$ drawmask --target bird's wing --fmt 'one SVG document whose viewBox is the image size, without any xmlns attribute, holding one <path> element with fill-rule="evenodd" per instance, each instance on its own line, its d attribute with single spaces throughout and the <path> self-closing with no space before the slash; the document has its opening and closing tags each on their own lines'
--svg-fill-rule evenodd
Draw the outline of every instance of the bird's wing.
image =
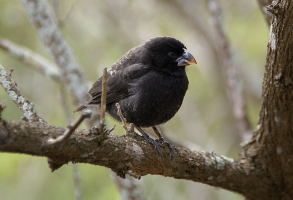
<svg viewBox="0 0 293 200">
<path fill-rule="evenodd" d="M 120 70 L 112 70 L 110 69 L 107 74 L 108 75 L 107 82 L 107 93 L 106 102 L 107 104 L 117 102 L 127 97 L 132 95 L 131 92 L 131 87 L 133 87 L 133 81 L 138 78 L 142 76 L 148 72 L 148 67 L 142 64 L 134 64 Z M 100 104 L 101 102 L 102 84 L 102 77 L 100 77 L 93 85 L 89 92 L 89 93 L 92 97 L 92 98 L 89 103 L 90 104 Z"/>
</svg>

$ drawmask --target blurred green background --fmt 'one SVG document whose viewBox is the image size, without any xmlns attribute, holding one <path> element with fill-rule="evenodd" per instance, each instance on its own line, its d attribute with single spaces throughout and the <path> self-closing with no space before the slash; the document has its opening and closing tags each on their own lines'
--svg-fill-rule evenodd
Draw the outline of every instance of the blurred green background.
<svg viewBox="0 0 293 200">
<path fill-rule="evenodd" d="M 47 3 L 52 4 L 52 8 L 60 22 L 61 29 L 73 51 L 90 85 L 101 75 L 104 67 L 109 67 L 131 48 L 157 36 L 172 36 L 182 41 L 197 60 L 198 65 L 188 67 L 187 72 L 190 81 L 190 85 L 183 104 L 177 115 L 162 127 L 165 132 L 197 145 L 196 150 L 213 151 L 220 155 L 237 158 L 239 149 L 240 138 L 236 128 L 225 91 L 225 82 L 219 66 L 206 39 L 215 44 L 213 31 L 209 23 L 209 14 L 205 0 L 109 0 L 105 1 L 99 0 L 52 0 Z M 223 23 L 230 43 L 233 56 L 242 80 L 249 118 L 255 129 L 260 104 L 261 86 L 265 63 L 269 29 L 255 1 L 251 0 L 246 1 L 242 0 L 234 1 L 220 1 L 223 11 Z M 29 200 L 74 199 L 74 190 L 71 164 L 66 165 L 51 174 L 46 158 L 42 158 L 23 155 L 0 153 L 0 200 Z M 52 125 L 66 128 L 66 121 L 60 105 L 60 90 L 59 86 L 15 59 L 0 49 L 0 64 L 7 70 L 14 68 L 12 76 L 24 96 L 33 103 L 37 112 Z M 213 199 L 217 200 L 242 199 L 240 195 L 198 183 L 159 176 L 153 176 L 147 175 L 140 180 L 144 196 L 148 199 L 158 200 L 163 199 L 189 199 L 206 200 Z M 20 0 L 0 0 L 0 36 L 31 49 L 51 60 L 29 19 Z M 81 180 L 83 199 L 88 200 L 122 199 L 111 178 L 108 169 L 87 164 L 78 164 Z M 22 114 L 9 99 L 5 92 L 1 87 L 0 92 L 0 101 L 6 100 L 7 107 L 2 114 L 4 120 L 15 120 L 20 121 Z M 107 118 L 110 125 L 116 124 L 115 134 L 124 134 L 120 124 Z M 68 99 L 71 111 L 76 107 Z M 73 119 L 77 118 L 78 114 L 72 114 Z"/>
</svg>

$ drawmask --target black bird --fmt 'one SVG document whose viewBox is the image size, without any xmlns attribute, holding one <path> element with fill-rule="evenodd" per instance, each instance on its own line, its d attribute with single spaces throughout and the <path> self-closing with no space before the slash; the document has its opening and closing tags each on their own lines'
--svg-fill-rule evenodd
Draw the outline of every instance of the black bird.
<svg viewBox="0 0 293 200">
<path fill-rule="evenodd" d="M 148 41 L 143 44 L 132 49 L 111 66 L 108 72 L 106 97 L 106 111 L 116 120 L 121 121 L 117 111 L 116 103 L 120 104 L 121 110 L 128 123 L 133 123 L 137 130 L 151 143 L 162 157 L 159 147 L 167 146 L 170 148 L 172 161 L 174 161 L 173 147 L 167 142 L 163 138 L 155 126 L 165 123 L 175 115 L 181 106 L 184 97 L 188 87 L 188 79 L 185 70 L 185 66 L 197 64 L 195 59 L 187 50 L 183 43 L 176 39 L 171 37 L 157 37 Z M 102 77 L 100 77 L 93 85 L 89 92 L 91 99 L 87 102 L 79 107 L 74 112 L 80 111 L 92 105 L 97 105 L 101 104 L 102 83 Z M 155 132 L 158 136 L 160 140 L 154 140 L 140 128 L 143 127 L 152 127 Z"/>
</svg>

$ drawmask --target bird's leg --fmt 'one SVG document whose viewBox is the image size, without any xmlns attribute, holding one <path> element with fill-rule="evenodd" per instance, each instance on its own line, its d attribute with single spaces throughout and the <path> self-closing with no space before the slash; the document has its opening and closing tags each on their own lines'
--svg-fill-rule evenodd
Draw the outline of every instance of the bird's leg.
<svg viewBox="0 0 293 200">
<path fill-rule="evenodd" d="M 154 125 L 153 127 L 152 127 L 154 131 L 159 138 L 158 142 L 164 145 L 165 146 L 166 146 L 170 149 L 171 155 L 171 159 L 173 160 L 173 164 L 175 162 L 174 151 L 175 149 L 178 154 L 178 150 L 177 147 L 173 146 L 168 142 L 164 140 L 162 136 L 158 130 Z"/>
<path fill-rule="evenodd" d="M 135 127 L 142 135 L 147 141 L 153 145 L 154 149 L 156 149 L 159 155 L 163 158 L 163 156 L 159 148 L 160 147 L 165 147 L 162 144 L 153 139 L 142 129 L 138 126 L 134 125 Z"/>
<path fill-rule="evenodd" d="M 155 126 L 152 127 L 154 131 L 159 138 L 159 140 L 157 140 L 159 143 L 164 144 L 166 142 L 163 138 L 163 137 Z"/>
</svg>

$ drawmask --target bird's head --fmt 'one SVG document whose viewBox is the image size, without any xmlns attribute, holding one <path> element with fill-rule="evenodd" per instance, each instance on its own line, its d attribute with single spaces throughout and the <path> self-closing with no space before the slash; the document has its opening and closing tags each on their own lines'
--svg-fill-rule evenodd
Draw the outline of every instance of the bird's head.
<svg viewBox="0 0 293 200">
<path fill-rule="evenodd" d="M 185 67 L 185 66 L 197 64 L 196 61 L 192 55 L 187 50 L 184 44 L 178 40 L 174 38 L 170 37 L 157 37 L 152 39 L 145 43 L 145 46 L 147 51 L 146 52 L 152 61 L 152 62 L 157 70 L 159 70 L 171 73 L 175 73 L 179 71 L 184 71 Z"/>
</svg>

